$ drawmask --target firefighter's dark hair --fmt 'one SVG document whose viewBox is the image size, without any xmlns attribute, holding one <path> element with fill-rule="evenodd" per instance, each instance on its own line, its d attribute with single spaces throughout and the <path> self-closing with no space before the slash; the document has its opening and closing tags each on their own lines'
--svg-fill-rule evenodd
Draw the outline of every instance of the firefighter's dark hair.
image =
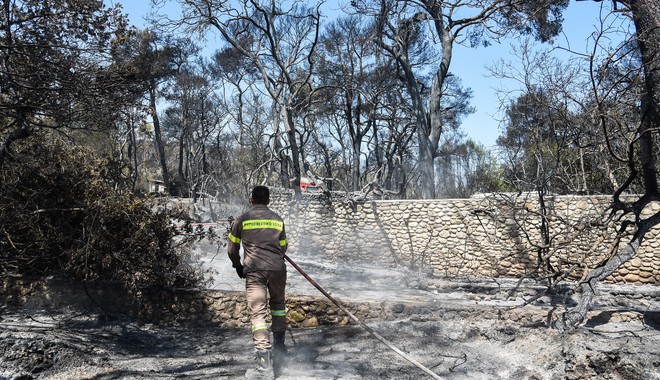
<svg viewBox="0 0 660 380">
<path fill-rule="evenodd" d="M 257 186 L 253 188 L 251 196 L 253 204 L 261 204 L 266 205 L 269 203 L 270 199 L 270 195 L 269 190 L 267 187 L 263 186 Z"/>
</svg>

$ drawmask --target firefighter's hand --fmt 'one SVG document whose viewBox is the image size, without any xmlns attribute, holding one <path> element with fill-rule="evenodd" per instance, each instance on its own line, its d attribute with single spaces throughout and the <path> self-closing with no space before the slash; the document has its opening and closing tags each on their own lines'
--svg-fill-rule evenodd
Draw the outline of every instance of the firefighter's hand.
<svg viewBox="0 0 660 380">
<path fill-rule="evenodd" d="M 237 275 L 242 279 L 245 279 L 246 277 L 244 273 L 244 267 L 242 265 L 238 265 L 240 266 L 235 267 Z"/>
</svg>

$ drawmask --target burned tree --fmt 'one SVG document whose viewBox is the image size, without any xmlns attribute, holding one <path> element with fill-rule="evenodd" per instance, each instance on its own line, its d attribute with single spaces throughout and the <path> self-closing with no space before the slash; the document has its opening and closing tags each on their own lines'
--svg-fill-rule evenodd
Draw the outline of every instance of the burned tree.
<svg viewBox="0 0 660 380">
<path fill-rule="evenodd" d="M 633 43 L 637 45 L 641 62 L 640 73 L 643 79 L 643 85 L 639 102 L 639 110 L 637 124 L 624 155 L 619 155 L 613 145 L 616 137 L 611 135 L 611 124 L 617 121 L 608 119 L 607 104 L 609 98 L 596 95 L 596 107 L 598 111 L 598 119 L 607 139 L 608 151 L 619 161 L 625 163 L 628 168 L 628 174 L 621 186 L 614 192 L 608 220 L 621 222 L 614 247 L 609 257 L 588 273 L 578 286 L 580 297 L 577 305 L 563 314 L 555 324 L 557 328 L 566 329 L 575 328 L 582 322 L 593 302 L 596 284 L 610 275 L 624 263 L 635 257 L 648 231 L 660 223 L 660 211 L 652 212 L 648 215 L 644 214 L 655 203 L 660 202 L 660 195 L 658 191 L 658 166 L 655 158 L 660 154 L 658 141 L 660 134 L 660 51 L 660 4 L 655 0 L 641 0 L 626 2 L 614 2 L 615 7 L 619 4 L 624 7 L 625 14 L 631 18 L 636 30 Z M 635 182 L 640 182 L 644 192 L 636 200 L 628 201 L 622 196 L 631 190 Z M 594 74 L 594 88 L 599 88 Z"/>
<path fill-rule="evenodd" d="M 293 185 L 298 194 L 300 190 L 301 162 L 298 143 L 299 133 L 295 122 L 298 110 L 309 102 L 313 69 L 313 58 L 319 38 L 320 20 L 319 4 L 312 8 L 300 1 L 295 1 L 290 4 L 278 1 L 264 2 L 245 0 L 232 4 L 210 0 L 179 0 L 183 10 L 182 19 L 172 23 L 188 25 L 190 32 L 210 29 L 219 33 L 226 42 L 256 67 L 263 91 L 269 95 L 273 102 L 274 114 L 273 128 L 274 142 L 272 148 L 280 157 L 280 183 L 285 186 L 289 186 L 289 178 L 293 176 Z"/>
<path fill-rule="evenodd" d="M 4 163 L 13 144 L 43 129 L 59 130 L 70 129 L 107 130 L 119 116 L 118 110 L 124 102 L 135 99 L 134 93 L 126 92 L 125 76 L 110 64 L 109 49 L 111 40 L 125 31 L 126 21 L 117 8 L 105 8 L 101 2 L 89 0 L 35 2 L 2 0 L 0 15 L 0 106 L 0 166 Z"/>
<path fill-rule="evenodd" d="M 654 158 L 658 155 L 658 104 L 657 100 L 658 82 L 657 38 L 658 28 L 657 3 L 629 6 L 621 14 L 631 17 L 636 29 L 635 35 L 606 51 L 604 30 L 594 34 L 591 53 L 578 52 L 575 56 L 587 61 L 563 65 L 553 61 L 544 61 L 548 55 L 541 53 L 535 56 L 523 48 L 524 61 L 529 63 L 522 76 L 504 75 L 511 79 L 524 78 L 525 94 L 509 107 L 509 129 L 498 142 L 509 151 L 509 182 L 518 181 L 520 191 L 538 192 L 539 210 L 532 210 L 541 221 L 540 229 L 541 239 L 533 243 L 539 251 L 538 259 L 539 269 L 533 276 L 559 281 L 568 277 L 579 279 L 577 286 L 578 304 L 565 312 L 554 324 L 560 329 L 573 329 L 581 324 L 592 304 L 597 283 L 612 275 L 626 262 L 636 256 L 647 232 L 660 223 L 660 214 L 652 208 L 659 201 L 657 177 L 658 165 Z M 545 209 L 546 195 L 553 194 L 612 194 L 611 203 L 603 216 L 585 220 L 581 226 L 575 225 L 571 233 L 550 234 L 548 222 L 558 220 Z M 583 247 L 582 260 L 557 264 L 560 241 L 584 239 L 591 230 L 609 237 L 594 240 L 592 247 Z M 552 110 L 553 117 L 541 117 Z M 652 11 L 652 16 L 638 13 Z"/>
<path fill-rule="evenodd" d="M 378 31 L 377 43 L 380 49 L 393 58 L 397 64 L 397 75 L 406 88 L 413 108 L 418 148 L 421 196 L 426 199 L 435 197 L 435 159 L 442 155 L 440 139 L 445 132 L 458 128 L 463 117 L 473 111 L 468 105 L 470 91 L 462 88 L 450 71 L 454 46 L 460 44 L 473 47 L 503 38 L 511 33 L 531 34 L 540 41 L 548 41 L 561 31 L 561 12 L 569 3 L 565 0 L 550 0 L 535 2 L 517 0 L 513 1 L 491 0 L 485 1 L 445 2 L 437 0 L 405 1 L 375 0 L 355 0 L 350 3 L 359 12 L 372 15 Z M 427 86 L 420 73 L 420 65 L 432 65 L 430 86 Z"/>
</svg>

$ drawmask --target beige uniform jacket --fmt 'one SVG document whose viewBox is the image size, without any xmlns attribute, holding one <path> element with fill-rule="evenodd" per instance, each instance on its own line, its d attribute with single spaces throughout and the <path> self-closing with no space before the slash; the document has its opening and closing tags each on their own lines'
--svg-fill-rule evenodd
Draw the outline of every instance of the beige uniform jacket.
<svg viewBox="0 0 660 380">
<path fill-rule="evenodd" d="M 285 253 L 287 249 L 287 242 L 284 223 L 281 217 L 264 205 L 257 204 L 234 221 L 228 237 L 228 253 L 234 267 L 241 265 L 241 259 L 239 251 L 242 243 L 244 258 L 243 263 L 245 272 L 256 271 L 286 270 L 284 259 L 281 254 Z"/>
</svg>

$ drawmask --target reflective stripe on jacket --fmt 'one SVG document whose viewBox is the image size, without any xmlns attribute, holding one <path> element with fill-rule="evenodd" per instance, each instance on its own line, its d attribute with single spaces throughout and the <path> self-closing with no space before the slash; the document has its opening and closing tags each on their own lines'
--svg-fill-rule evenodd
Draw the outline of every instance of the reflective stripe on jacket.
<svg viewBox="0 0 660 380">
<path fill-rule="evenodd" d="M 242 243 L 244 256 L 243 263 L 245 272 L 259 270 L 286 270 L 285 262 L 280 253 L 285 253 L 288 247 L 284 223 L 281 217 L 276 213 L 272 211 L 265 205 L 256 204 L 247 212 L 235 220 L 228 236 L 228 254 L 235 268 L 241 261 L 239 250 Z"/>
</svg>

